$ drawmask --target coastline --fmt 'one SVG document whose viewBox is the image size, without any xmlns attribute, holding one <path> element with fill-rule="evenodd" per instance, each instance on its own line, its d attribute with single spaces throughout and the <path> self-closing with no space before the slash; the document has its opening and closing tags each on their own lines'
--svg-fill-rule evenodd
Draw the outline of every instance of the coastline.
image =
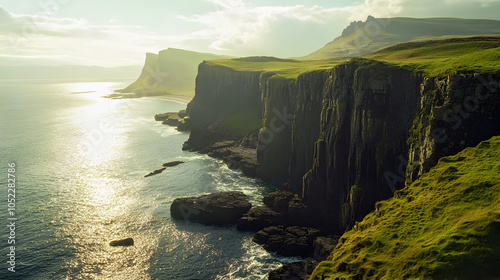
<svg viewBox="0 0 500 280">
<path fill-rule="evenodd" d="M 166 99 L 179 102 L 186 104 L 187 104 L 193 99 L 194 95 L 190 96 L 186 95 L 166 94 L 156 95 L 138 95 L 135 93 L 116 93 L 115 91 L 115 93 L 104 96 L 103 97 L 103 98 L 114 99 L 133 99 L 147 97 L 151 98 L 155 98 Z"/>
<path fill-rule="evenodd" d="M 193 96 L 177 95 L 167 94 L 169 95 L 153 96 L 144 96 L 147 97 L 151 97 L 165 99 L 171 100 L 173 101 L 177 101 L 182 103 L 187 104 L 193 99 L 194 95 Z"/>
</svg>

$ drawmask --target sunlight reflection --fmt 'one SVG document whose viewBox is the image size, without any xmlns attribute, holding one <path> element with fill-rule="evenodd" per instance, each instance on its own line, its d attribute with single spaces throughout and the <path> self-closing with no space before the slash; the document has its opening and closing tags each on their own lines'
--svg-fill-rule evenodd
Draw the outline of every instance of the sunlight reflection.
<svg viewBox="0 0 500 280">
<path fill-rule="evenodd" d="M 81 82 L 77 83 L 72 83 L 67 85 L 67 89 L 68 93 L 77 94 L 85 94 L 86 96 L 99 97 L 113 93 L 112 89 L 118 85 L 118 83 L 108 82 Z"/>
<path fill-rule="evenodd" d="M 76 272 L 79 277 L 71 279 L 148 279 L 149 260 L 158 244 L 158 234 L 153 231 L 147 233 L 137 234 L 144 223 L 148 224 L 152 217 L 151 214 L 139 214 L 133 210 L 137 205 L 155 203 L 137 201 L 137 189 L 141 189 L 144 183 L 143 178 L 118 177 L 129 154 L 127 148 L 127 127 L 130 118 L 128 105 L 125 100 L 111 100 L 100 97 L 110 93 L 112 83 L 76 83 L 68 86 L 64 91 L 76 94 L 92 102 L 83 103 L 61 114 L 70 117 L 72 128 L 77 132 L 59 131 L 54 139 L 55 145 L 54 152 L 60 154 L 59 158 L 69 159 L 67 165 L 74 169 L 70 179 L 60 177 L 58 183 L 60 194 L 72 208 L 60 213 L 63 226 L 59 238 L 70 238 L 74 246 L 75 259 L 68 262 L 66 266 L 69 276 Z M 122 248 L 109 247 L 109 241 L 126 237 L 134 238 L 136 246 Z M 81 147 L 67 146 L 66 141 L 59 141 L 73 134 L 75 143 L 80 143 Z"/>
</svg>

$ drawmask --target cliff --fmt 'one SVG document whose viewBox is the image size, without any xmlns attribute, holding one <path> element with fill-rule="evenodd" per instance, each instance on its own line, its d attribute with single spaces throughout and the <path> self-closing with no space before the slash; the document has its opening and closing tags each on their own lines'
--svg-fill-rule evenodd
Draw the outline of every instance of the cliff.
<svg viewBox="0 0 500 280">
<path fill-rule="evenodd" d="M 385 171 L 394 169 L 398 156 L 408 154 L 406 142 L 412 118 L 418 109 L 419 101 L 419 86 L 422 79 L 420 75 L 399 67 L 372 61 L 358 59 L 334 68 L 328 81 L 325 85 L 321 122 L 320 136 L 314 147 L 314 156 L 313 167 L 304 178 L 303 191 L 302 195 L 310 209 L 321 224 L 328 224 L 336 231 L 340 232 L 351 227 L 354 221 L 358 220 L 371 211 L 376 201 L 390 197 L 393 191 L 388 185 L 384 176 Z"/>
<path fill-rule="evenodd" d="M 160 51 L 159 54 L 147 53 L 144 66 L 139 77 L 131 84 L 125 88 L 116 91 L 122 93 L 134 93 L 139 96 L 156 95 L 164 95 L 168 94 L 194 96 L 195 79 L 197 72 L 197 66 L 204 60 L 228 58 L 228 56 L 217 55 L 208 53 L 202 53 L 172 48 Z"/>
<path fill-rule="evenodd" d="M 499 108 L 500 66 L 497 61 L 500 38 L 483 37 L 401 45 L 371 57 L 354 59 L 344 62 L 335 61 L 302 73 L 285 71 L 301 65 L 311 66 L 308 62 L 282 61 L 266 58 L 224 61 L 207 61 L 200 65 L 197 79 L 196 95 L 188 106 L 189 124 L 192 132 L 184 148 L 203 151 L 211 145 L 231 140 L 230 145 L 254 150 L 257 158 L 255 176 L 299 195 L 307 208 L 308 214 L 307 223 L 339 233 L 349 229 L 373 209 L 376 202 L 392 197 L 393 192 L 430 170 L 441 157 L 455 153 L 500 133 L 500 115 L 495 108 Z M 225 153 L 219 152 L 219 156 L 224 158 Z"/>
<path fill-rule="evenodd" d="M 435 165 L 441 157 L 459 152 L 466 147 L 475 146 L 481 141 L 500 134 L 500 114 L 496 111 L 500 106 L 500 97 L 497 91 L 500 87 L 500 76 L 491 74 L 484 75 L 474 74 L 459 74 L 440 78 L 426 78 L 421 85 L 421 104 L 419 113 L 414 119 L 408 143 L 410 147 L 406 180 L 407 185 L 411 183 Z"/>
<path fill-rule="evenodd" d="M 389 200 L 377 203 L 375 210 L 355 226 L 353 230 L 346 232 L 340 239 L 338 244 L 326 261 L 319 264 L 309 279 L 313 280 L 330 279 L 498 279 L 500 272 L 498 264 L 500 257 L 500 167 L 498 160 L 500 153 L 500 137 L 494 137 L 473 148 L 468 148 L 453 156 L 440 158 L 438 164 L 412 184 L 399 191 Z"/>
</svg>

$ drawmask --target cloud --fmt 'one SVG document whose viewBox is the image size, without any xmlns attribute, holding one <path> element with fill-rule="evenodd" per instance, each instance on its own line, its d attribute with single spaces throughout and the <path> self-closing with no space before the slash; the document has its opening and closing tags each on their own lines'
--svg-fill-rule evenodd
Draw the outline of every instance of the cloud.
<svg viewBox="0 0 500 280">
<path fill-rule="evenodd" d="M 364 20 L 370 15 L 375 17 L 382 18 L 392 17 L 400 13 L 403 9 L 403 5 L 405 0 L 365 0 L 364 2 L 358 5 L 348 7 L 349 13 L 350 13 L 349 20 Z"/>
<path fill-rule="evenodd" d="M 151 32 L 140 26 L 109 23 L 105 25 L 90 24 L 86 19 L 52 17 L 48 15 L 18 15 L 10 13 L 0 7 L 0 54 L 12 57 L 33 57 L 34 61 L 40 61 L 44 63 L 52 56 L 56 62 L 66 59 L 66 64 L 93 64 L 111 66 L 141 64 L 146 52 L 158 51 L 168 47 L 181 46 L 185 41 L 198 40 L 205 38 L 203 34 L 196 33 L 183 35 L 165 35 Z"/>
<path fill-rule="evenodd" d="M 154 52 L 170 47 L 243 56 L 254 55 L 271 55 L 283 57 L 300 56 L 315 51 L 339 35 L 351 21 L 365 20 L 369 15 L 377 17 L 413 16 L 420 17 L 431 16 L 484 17 L 497 18 L 498 9 L 485 7 L 490 6 L 498 7 L 500 0 L 447 0 L 443 1 L 425 0 L 418 2 L 407 0 L 352 0 L 354 4 L 345 6 L 293 5 L 251 5 L 251 1 L 235 0 L 198 0 L 212 3 L 212 10 L 192 15 L 180 15 L 172 20 L 163 21 L 157 18 L 154 27 L 158 30 L 162 29 L 162 23 L 170 26 L 170 32 L 179 32 L 181 24 L 190 32 L 181 34 L 163 34 L 149 30 L 143 26 L 119 24 L 124 21 L 109 20 L 104 24 L 96 24 L 81 18 L 66 18 L 56 17 L 58 8 L 45 8 L 42 13 L 35 15 L 21 15 L 9 13 L 0 7 L 0 55 L 25 56 L 39 57 L 50 54 L 55 56 L 68 57 L 90 64 L 112 65 L 130 63 L 141 64 L 145 52 Z"/>
<path fill-rule="evenodd" d="M 446 2 L 449 4 L 453 5 L 454 4 L 471 4 L 476 3 L 480 4 L 481 7 L 489 7 L 491 4 L 500 2 L 500 0 L 447 0 Z"/>
<path fill-rule="evenodd" d="M 208 0 L 216 6 L 219 10 L 191 16 L 179 16 L 183 20 L 200 23 L 204 26 L 203 33 L 214 40 L 209 46 L 214 49 L 227 51 L 237 48 L 249 48 L 253 45 L 260 45 L 262 39 L 272 39 L 268 34 L 280 32 L 273 28 L 278 23 L 285 20 L 319 25 L 340 24 L 346 25 L 349 20 L 364 20 L 369 15 L 380 17 L 388 17 L 401 12 L 403 0 L 365 0 L 362 4 L 344 7 L 335 7 L 327 8 L 319 6 L 306 6 L 302 5 L 288 6 L 259 6 L 255 7 L 249 6 L 241 0 Z"/>
</svg>

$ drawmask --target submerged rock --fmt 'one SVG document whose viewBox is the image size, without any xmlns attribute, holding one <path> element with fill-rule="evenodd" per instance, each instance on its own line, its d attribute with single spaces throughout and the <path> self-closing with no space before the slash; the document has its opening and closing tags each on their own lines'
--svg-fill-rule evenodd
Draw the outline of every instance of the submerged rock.
<svg viewBox="0 0 500 280">
<path fill-rule="evenodd" d="M 222 192 L 196 197 L 179 198 L 175 199 L 170 208 L 171 216 L 175 219 L 182 219 L 214 224 L 226 224 L 235 223 L 244 214 L 249 211 L 252 205 L 244 193 L 236 191 L 230 191 L 228 192 Z"/>
<path fill-rule="evenodd" d="M 110 242 L 109 245 L 112 246 L 130 246 L 134 245 L 134 241 L 133 238 L 124 238 L 126 239 L 115 240 Z"/>
</svg>

